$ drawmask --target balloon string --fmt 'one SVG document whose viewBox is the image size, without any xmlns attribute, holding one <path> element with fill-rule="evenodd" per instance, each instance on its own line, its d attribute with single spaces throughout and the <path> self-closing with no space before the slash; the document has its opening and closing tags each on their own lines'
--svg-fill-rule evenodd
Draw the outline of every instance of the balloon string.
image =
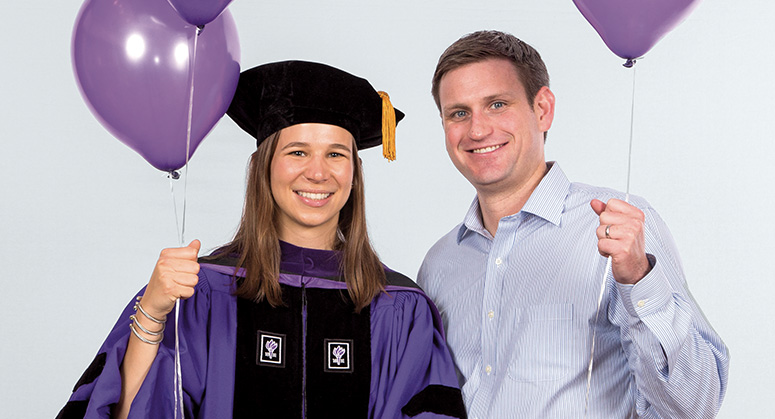
<svg viewBox="0 0 775 419">
<path fill-rule="evenodd" d="M 606 265 L 602 279 L 600 290 L 597 301 L 597 309 L 595 319 L 592 328 L 592 339 L 589 364 L 588 367 L 585 401 L 584 417 L 586 418 L 588 412 L 589 406 L 592 374 L 594 359 L 597 325 L 602 301 L 606 288 L 607 278 L 612 267 L 612 257 L 608 256 Z M 629 203 L 632 159 L 632 151 L 634 127 L 635 84 L 635 68 L 633 68 L 631 106 L 631 114 L 627 171 L 626 182 L 626 189 L 625 202 Z"/>
<path fill-rule="evenodd" d="M 175 305 L 175 363 L 174 382 L 175 418 L 178 418 L 178 407 L 180 402 L 180 409 L 182 413 L 182 391 L 180 371 L 179 348 L 178 329 L 180 300 L 177 298 Z M 177 180 L 180 176 L 179 172 L 175 171 L 171 171 L 168 176 L 170 180 L 170 188 L 172 196 L 173 208 L 175 215 L 175 219 L 179 242 L 183 244 L 183 230 L 180 225 L 178 218 L 177 204 L 176 202 L 174 188 L 174 180 Z M 184 186 L 184 201 L 185 203 L 185 195 L 186 191 Z M 185 204 L 184 204 L 183 210 L 185 214 Z M 185 223 L 185 216 L 182 221 Z"/>
<path fill-rule="evenodd" d="M 193 46 L 190 63 L 190 83 L 188 107 L 186 140 L 185 161 L 185 167 L 186 175 L 184 179 L 183 211 L 182 218 L 182 225 L 179 236 L 181 247 L 185 245 L 185 228 L 187 196 L 187 177 L 189 162 L 193 112 L 194 84 L 196 56 L 197 50 L 198 38 L 203 29 L 203 26 L 198 26 L 195 31 L 195 35 L 193 41 Z M 179 326 L 180 304 L 180 299 L 177 299 L 175 305 L 175 356 L 174 389 L 175 411 L 174 418 L 184 417 L 184 406 L 182 384 L 182 372 L 180 356 Z"/>
<path fill-rule="evenodd" d="M 631 174 L 632 158 L 633 132 L 634 132 L 635 95 L 636 91 L 635 89 L 636 85 L 636 68 L 633 67 L 632 85 L 631 104 L 631 109 L 630 132 L 628 154 L 627 179 L 626 186 L 626 192 L 625 201 L 629 203 Z"/>
<path fill-rule="evenodd" d="M 179 179 L 180 175 L 178 171 L 173 170 L 168 173 L 168 177 L 170 180 L 170 188 L 173 206 L 173 209 L 175 217 L 176 229 L 178 237 L 179 242 L 182 242 L 180 223 L 178 216 L 177 205 L 175 197 L 174 184 L 175 180 Z"/>
</svg>

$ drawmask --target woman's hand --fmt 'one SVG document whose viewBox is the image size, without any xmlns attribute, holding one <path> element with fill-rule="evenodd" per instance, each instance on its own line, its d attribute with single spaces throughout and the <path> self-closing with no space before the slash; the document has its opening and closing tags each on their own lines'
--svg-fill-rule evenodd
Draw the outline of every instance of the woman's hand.
<svg viewBox="0 0 775 419">
<path fill-rule="evenodd" d="M 193 295 L 198 279 L 199 266 L 197 258 L 201 243 L 194 239 L 188 246 L 179 248 L 169 248 L 162 251 L 140 303 L 145 312 L 156 319 L 163 320 L 174 307 L 177 298 L 187 298 Z M 122 419 L 128 416 L 130 406 L 146 376 L 158 351 L 159 345 L 147 342 L 161 339 L 156 334 L 150 335 L 139 328 L 133 330 L 135 335 L 143 335 L 147 340 L 131 335 L 127 346 L 127 350 L 120 368 L 122 380 L 120 398 L 113 412 L 116 418 Z M 142 324 L 144 328 L 162 334 L 164 326 L 151 321 L 139 311 L 135 313 L 136 323 Z"/>
<path fill-rule="evenodd" d="M 193 240 L 188 246 L 179 248 L 169 248 L 162 250 L 148 285 L 140 303 L 147 313 L 158 319 L 162 319 L 174 308 L 176 299 L 181 298 L 185 299 L 193 295 L 195 286 L 198 281 L 198 274 L 200 267 L 197 260 L 201 244 L 198 240 Z"/>
</svg>

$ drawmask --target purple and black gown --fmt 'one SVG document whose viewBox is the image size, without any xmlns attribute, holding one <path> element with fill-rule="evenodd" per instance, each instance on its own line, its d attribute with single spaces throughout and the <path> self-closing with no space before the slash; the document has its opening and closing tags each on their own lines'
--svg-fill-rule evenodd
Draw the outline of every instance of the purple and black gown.
<svg viewBox="0 0 775 419">
<path fill-rule="evenodd" d="M 258 303 L 235 296 L 235 258 L 203 259 L 194 296 L 180 303 L 179 339 L 185 412 L 187 418 L 267 417 L 272 418 L 431 418 L 466 417 L 453 363 L 446 345 L 437 309 L 415 283 L 399 273 L 387 270 L 387 292 L 379 294 L 370 305 L 356 314 L 340 273 L 338 252 L 302 248 L 281 242 L 282 255 L 280 281 L 285 306 L 272 307 L 265 301 Z M 119 399 L 121 386 L 120 368 L 130 333 L 129 317 L 133 312 L 134 297 L 122 314 L 92 363 L 77 383 L 70 399 L 57 418 L 108 418 Z M 172 418 L 174 406 L 174 328 L 170 322 L 156 357 L 130 409 L 129 418 Z"/>
</svg>

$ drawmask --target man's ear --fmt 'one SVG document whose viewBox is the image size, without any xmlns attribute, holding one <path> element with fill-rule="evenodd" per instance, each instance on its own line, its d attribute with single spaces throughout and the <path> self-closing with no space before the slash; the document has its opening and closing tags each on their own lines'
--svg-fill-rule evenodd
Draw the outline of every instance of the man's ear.
<svg viewBox="0 0 775 419">
<path fill-rule="evenodd" d="M 536 115 L 539 129 L 544 132 L 548 131 L 551 126 L 554 117 L 555 101 L 555 96 L 547 86 L 543 86 L 538 92 L 535 97 L 533 105 L 533 110 Z"/>
</svg>

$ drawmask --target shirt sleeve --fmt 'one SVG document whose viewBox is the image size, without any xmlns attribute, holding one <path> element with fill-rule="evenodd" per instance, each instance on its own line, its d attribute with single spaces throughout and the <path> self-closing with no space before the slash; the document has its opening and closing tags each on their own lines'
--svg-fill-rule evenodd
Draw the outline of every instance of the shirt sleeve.
<svg viewBox="0 0 775 419">
<path fill-rule="evenodd" d="M 687 289 L 684 273 L 673 239 L 665 224 L 653 209 L 644 209 L 646 217 L 646 248 L 653 269 L 635 285 L 615 284 L 613 301 L 609 308 L 609 319 L 620 328 L 622 344 L 637 386 L 636 407 L 639 417 L 654 418 L 714 417 L 720 407 L 726 390 L 729 358 L 727 348 L 709 324 Z"/>
<path fill-rule="evenodd" d="M 130 332 L 130 315 L 135 313 L 133 308 L 137 297 L 144 293 L 144 287 L 123 310 L 115 325 L 98 351 L 97 355 L 76 384 L 71 397 L 58 415 L 56 419 L 89 418 L 110 418 L 112 410 L 119 401 L 121 390 L 121 379 L 120 368 L 125 354 Z M 183 373 L 183 395 L 186 418 L 196 412 L 203 393 L 203 381 L 199 378 L 204 377 L 203 366 L 206 366 L 206 354 L 199 353 L 196 348 L 207 348 L 194 341 L 202 338 L 194 334 L 198 330 L 206 330 L 207 301 L 208 297 L 207 284 L 200 281 L 197 291 L 190 299 L 181 302 L 180 328 L 181 366 Z M 129 418 L 168 418 L 174 416 L 174 405 L 175 311 L 168 315 L 163 341 L 159 345 L 159 351 L 130 408 Z"/>
<path fill-rule="evenodd" d="M 381 295 L 378 302 L 374 303 L 372 311 L 372 377 L 370 401 L 370 417 L 412 418 L 465 418 L 465 411 L 453 364 L 440 327 L 432 310 L 436 310 L 420 292 L 391 291 L 388 295 Z"/>
</svg>

